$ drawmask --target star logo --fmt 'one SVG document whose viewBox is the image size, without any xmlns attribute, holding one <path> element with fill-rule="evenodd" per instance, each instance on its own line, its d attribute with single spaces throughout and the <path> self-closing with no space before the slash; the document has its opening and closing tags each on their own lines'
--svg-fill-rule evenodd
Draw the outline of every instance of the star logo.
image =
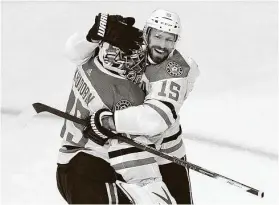
<svg viewBox="0 0 279 205">
<path fill-rule="evenodd" d="M 133 104 L 131 102 L 125 99 L 121 99 L 123 100 L 118 101 L 115 106 L 115 110 L 121 110 L 131 106 Z"/>
<path fill-rule="evenodd" d="M 168 74 L 174 77 L 177 77 L 182 75 L 183 73 L 183 68 L 177 63 L 173 61 L 170 61 L 166 66 L 166 70 Z"/>
</svg>

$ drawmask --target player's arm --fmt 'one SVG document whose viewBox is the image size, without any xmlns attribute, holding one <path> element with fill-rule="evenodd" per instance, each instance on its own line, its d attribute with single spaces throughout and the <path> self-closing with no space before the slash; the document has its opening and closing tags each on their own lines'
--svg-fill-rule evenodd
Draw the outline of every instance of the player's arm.
<svg viewBox="0 0 279 205">
<path fill-rule="evenodd" d="M 173 125 L 177 118 L 178 112 L 183 103 L 185 94 L 187 89 L 185 79 L 165 79 L 155 82 L 151 82 L 151 88 L 150 92 L 146 97 L 144 102 L 142 105 L 130 107 L 122 110 L 115 111 L 114 116 L 115 128 L 117 132 L 138 135 L 144 135 L 153 136 L 163 132 Z"/>
<path fill-rule="evenodd" d="M 186 59 L 188 67 L 183 67 L 183 73 L 176 76 L 171 76 L 168 72 L 164 72 L 167 64 L 172 61 L 167 61 L 159 66 L 162 66 L 159 71 L 150 77 L 150 88 L 149 93 L 146 97 L 143 105 L 130 107 L 122 110 L 115 111 L 114 116 L 115 129 L 117 132 L 138 135 L 147 135 L 152 136 L 163 132 L 171 126 L 176 121 L 179 111 L 185 100 L 193 88 L 195 80 L 199 74 L 199 71 L 196 63 L 190 59 Z"/>
<path fill-rule="evenodd" d="M 96 50 L 96 49 L 99 45 L 99 40 L 92 40 L 91 42 L 87 41 L 86 36 L 86 34 L 76 33 L 74 33 L 74 34 L 70 36 L 66 42 L 65 49 L 65 53 L 68 59 L 72 62 L 77 65 L 81 65 L 88 61 L 94 54 Z"/>
</svg>

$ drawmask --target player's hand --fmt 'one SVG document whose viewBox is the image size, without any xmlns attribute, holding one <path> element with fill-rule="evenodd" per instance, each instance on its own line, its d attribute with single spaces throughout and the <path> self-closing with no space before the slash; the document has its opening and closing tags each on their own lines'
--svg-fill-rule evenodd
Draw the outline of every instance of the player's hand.
<svg viewBox="0 0 279 205">
<path fill-rule="evenodd" d="M 108 124 L 104 125 L 103 122 L 109 123 L 111 124 L 112 122 L 108 122 L 108 117 L 111 117 L 111 120 L 113 120 L 113 113 L 111 112 L 107 109 L 101 109 L 91 115 L 89 121 L 90 119 L 90 126 L 89 126 L 85 129 L 83 133 L 85 137 L 87 137 L 96 143 L 102 146 L 106 143 L 108 139 L 113 139 L 116 134 L 112 131 L 111 131 L 109 126 Z M 113 126 L 114 126 L 114 122 L 113 121 Z"/>
<path fill-rule="evenodd" d="M 112 131 L 115 131 L 116 129 L 113 116 L 112 114 L 108 115 L 104 115 L 101 120 L 102 125 L 103 127 Z"/>
<path fill-rule="evenodd" d="M 88 41 L 97 40 L 101 40 L 106 42 L 121 49 L 124 53 L 130 53 L 134 49 L 139 49 L 141 44 L 143 43 L 143 33 L 137 28 L 133 27 L 135 20 L 133 17 L 123 17 L 119 15 L 111 15 L 100 13 L 95 17 L 95 23 L 88 33 L 86 37 Z"/>
</svg>

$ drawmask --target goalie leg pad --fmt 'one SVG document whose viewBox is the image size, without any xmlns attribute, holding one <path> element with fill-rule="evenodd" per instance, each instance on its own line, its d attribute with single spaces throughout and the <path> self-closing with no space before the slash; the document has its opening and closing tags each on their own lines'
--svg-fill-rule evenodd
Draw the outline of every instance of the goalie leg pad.
<svg viewBox="0 0 279 205">
<path fill-rule="evenodd" d="M 118 181 L 116 181 L 117 186 L 124 192 L 134 205 L 135 204 L 177 204 L 175 200 L 171 195 L 166 186 L 162 181 L 151 183 L 142 187 L 139 186 L 135 184 L 129 184 L 124 182 Z"/>
<path fill-rule="evenodd" d="M 109 153 L 110 163 L 117 173 L 123 176 L 124 180 L 128 183 L 138 184 L 138 185 L 142 186 L 145 184 L 155 180 L 161 180 L 162 178 L 159 168 L 154 155 L 146 151 L 141 150 L 125 143 L 122 143 L 115 139 L 111 140 L 111 145 L 108 150 Z M 134 140 L 140 142 L 147 144 L 152 144 L 144 137 L 138 137 Z"/>
</svg>

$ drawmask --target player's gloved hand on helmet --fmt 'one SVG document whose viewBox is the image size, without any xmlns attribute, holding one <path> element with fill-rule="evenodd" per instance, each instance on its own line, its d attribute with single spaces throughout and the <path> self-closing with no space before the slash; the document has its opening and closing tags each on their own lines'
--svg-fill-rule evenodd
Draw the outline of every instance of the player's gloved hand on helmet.
<svg viewBox="0 0 279 205">
<path fill-rule="evenodd" d="M 123 17 L 119 15 L 111 15 L 100 13 L 95 17 L 95 23 L 88 33 L 86 37 L 87 41 L 91 42 L 92 40 L 96 41 L 97 40 L 101 40 L 106 42 L 121 49 L 124 53 L 130 54 L 133 49 L 139 49 L 141 44 L 143 43 L 143 36 L 142 31 L 137 28 L 133 27 L 135 20 L 133 17 Z"/>
<path fill-rule="evenodd" d="M 114 126 L 113 117 L 113 113 L 107 109 L 101 109 L 91 115 L 89 119 L 90 121 L 90 126 L 86 127 L 86 128 L 83 132 L 84 136 L 87 137 L 96 143 L 102 146 L 106 143 L 108 139 L 113 139 L 116 134 L 114 132 L 109 129 Z M 110 120 L 108 119 L 109 117 L 110 119 Z"/>
</svg>

